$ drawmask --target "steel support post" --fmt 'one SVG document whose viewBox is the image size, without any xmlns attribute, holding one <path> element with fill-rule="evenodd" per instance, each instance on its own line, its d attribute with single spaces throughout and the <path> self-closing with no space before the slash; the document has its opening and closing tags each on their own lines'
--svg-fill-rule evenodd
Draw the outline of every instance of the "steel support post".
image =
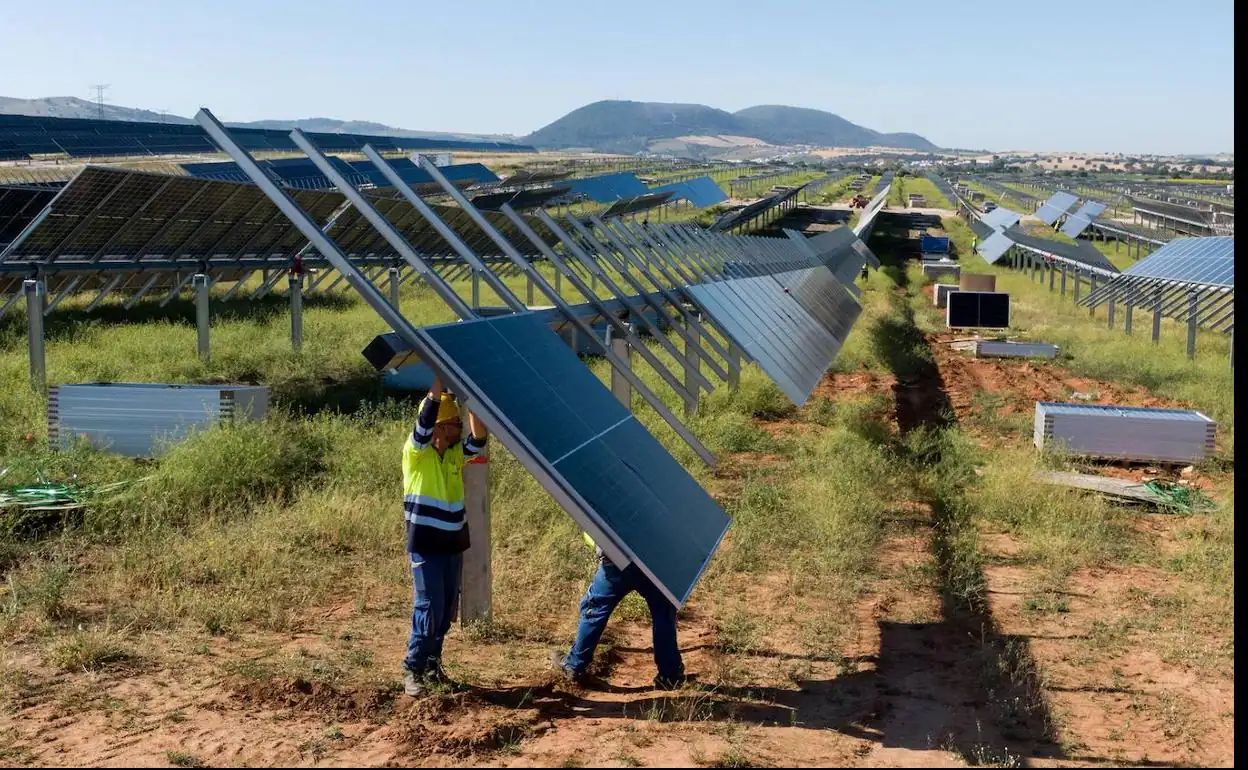
<svg viewBox="0 0 1248 770">
<path fill-rule="evenodd" d="M 400 306 L 399 292 L 400 284 L 400 270 L 396 267 L 392 267 L 387 270 L 389 295 L 389 300 L 393 307 L 398 310 Z"/>
<path fill-rule="evenodd" d="M 1055 273 L 1053 264 L 1050 262 L 1046 262 L 1046 266 L 1048 274 L 1048 287 L 1051 293 L 1055 290 Z"/>
<path fill-rule="evenodd" d="M 479 310 L 480 306 L 480 280 L 481 278 L 480 271 L 474 268 L 471 271 L 471 305 L 474 310 Z"/>
<path fill-rule="evenodd" d="M 1096 273 L 1091 273 L 1089 277 L 1089 295 L 1095 294 L 1097 286 L 1096 285 Z M 1093 318 L 1095 314 L 1096 304 L 1091 304 L 1089 307 L 1089 316 Z"/>
<path fill-rule="evenodd" d="M 1152 328 L 1152 342 L 1155 344 L 1159 342 L 1162 317 L 1162 290 L 1156 290 L 1153 307 Z"/>
<path fill-rule="evenodd" d="M 40 394 L 46 394 L 47 390 L 44 320 L 43 308 L 46 296 L 46 287 L 42 280 L 28 279 L 23 281 L 23 292 L 25 297 L 28 323 L 28 342 L 29 366 L 31 386 Z"/>
<path fill-rule="evenodd" d="M 1111 329 L 1114 328 L 1115 322 L 1115 317 L 1116 305 L 1114 300 L 1112 297 L 1108 299 L 1107 306 L 1107 327 Z"/>
<path fill-rule="evenodd" d="M 210 323 L 209 300 L 209 292 L 210 284 L 208 276 L 203 273 L 192 276 L 192 285 L 195 297 L 198 354 L 202 361 L 209 360 L 209 329 Z"/>
<path fill-rule="evenodd" d="M 1194 360 L 1196 352 L 1196 344 L 1198 324 L 1198 292 L 1189 290 L 1188 298 L 1187 357 Z"/>
<path fill-rule="evenodd" d="M 534 284 L 531 276 L 526 276 L 526 305 L 531 307 L 534 303 Z"/>
<path fill-rule="evenodd" d="M 1127 301 L 1125 308 L 1124 319 L 1124 333 L 1128 336 L 1132 334 L 1133 309 L 1134 305 Z"/>
<path fill-rule="evenodd" d="M 1061 266 L 1060 291 L 1060 296 L 1065 297 L 1067 288 L 1067 266 L 1064 262 Z"/>
<path fill-rule="evenodd" d="M 303 286 L 304 280 L 302 274 L 291 274 L 288 279 L 291 316 L 291 339 L 292 349 L 297 352 L 301 351 L 303 334 L 302 316 L 303 306 Z"/>
<path fill-rule="evenodd" d="M 1076 270 L 1073 277 L 1074 278 L 1072 298 L 1073 302 L 1077 304 L 1080 298 L 1081 271 Z"/>
<path fill-rule="evenodd" d="M 489 621 L 492 610 L 492 554 L 489 467 L 488 455 L 480 455 L 465 462 L 463 473 L 465 520 L 471 535 L 469 549 L 464 552 L 461 570 L 461 587 L 459 609 L 459 621 L 462 626 Z"/>
</svg>

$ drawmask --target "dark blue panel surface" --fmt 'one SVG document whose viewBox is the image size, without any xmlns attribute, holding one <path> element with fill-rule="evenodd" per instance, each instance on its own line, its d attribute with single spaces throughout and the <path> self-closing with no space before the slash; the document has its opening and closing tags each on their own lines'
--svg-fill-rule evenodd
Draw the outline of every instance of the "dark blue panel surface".
<svg viewBox="0 0 1248 770">
<path fill-rule="evenodd" d="M 527 313 L 425 328 L 421 331 L 457 366 L 473 395 L 492 405 L 498 415 L 509 423 L 508 432 L 531 447 L 532 455 L 552 476 L 557 487 L 570 493 L 564 504 L 581 525 L 607 537 L 651 575 L 678 605 L 686 600 L 728 525 L 728 517 L 688 473 L 613 396 L 536 314 Z"/>
</svg>

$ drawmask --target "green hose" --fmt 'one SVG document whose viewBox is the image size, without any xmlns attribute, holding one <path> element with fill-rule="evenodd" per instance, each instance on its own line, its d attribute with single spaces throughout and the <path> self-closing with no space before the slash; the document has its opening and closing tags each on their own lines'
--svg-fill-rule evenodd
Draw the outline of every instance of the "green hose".
<svg viewBox="0 0 1248 770">
<path fill-rule="evenodd" d="M 1145 487 L 1164 502 L 1163 504 L 1186 513 L 1192 513 L 1199 510 L 1208 510 L 1216 507 L 1212 499 L 1196 489 L 1168 482 L 1157 480 L 1151 480 L 1144 483 Z"/>
</svg>

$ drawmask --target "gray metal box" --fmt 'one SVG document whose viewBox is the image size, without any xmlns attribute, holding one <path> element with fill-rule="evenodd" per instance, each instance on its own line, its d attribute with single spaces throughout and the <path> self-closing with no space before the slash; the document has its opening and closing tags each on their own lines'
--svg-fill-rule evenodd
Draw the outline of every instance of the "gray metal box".
<svg viewBox="0 0 1248 770">
<path fill-rule="evenodd" d="M 1034 442 L 1037 447 L 1056 445 L 1064 451 L 1083 456 L 1143 462 L 1192 463 L 1205 459 L 1215 450 L 1216 422 L 1200 412 L 1190 410 L 1043 402 L 1036 402 L 1034 425 Z"/>
<path fill-rule="evenodd" d="M 51 447 L 62 449 L 81 438 L 97 448 L 132 457 L 154 457 L 195 430 L 228 420 L 261 420 L 266 416 L 268 407 L 268 387 L 245 385 L 183 385 L 136 383 L 58 384 L 49 388 L 48 407 L 48 433 Z"/>
</svg>

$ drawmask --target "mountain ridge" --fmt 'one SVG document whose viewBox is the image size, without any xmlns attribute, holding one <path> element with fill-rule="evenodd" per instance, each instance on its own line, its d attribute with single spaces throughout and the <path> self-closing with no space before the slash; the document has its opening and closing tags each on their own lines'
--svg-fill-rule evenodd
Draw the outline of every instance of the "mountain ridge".
<svg viewBox="0 0 1248 770">
<path fill-rule="evenodd" d="M 836 114 L 820 110 L 782 105 L 761 105 L 745 108 L 734 113 L 699 104 L 644 102 L 621 100 L 601 100 L 576 109 L 523 138 L 524 142 L 541 148 L 586 147 L 601 151 L 636 152 L 643 150 L 653 141 L 688 136 L 708 136 L 729 135 L 757 138 L 770 144 L 855 147 L 882 146 L 931 151 L 939 148 L 924 137 L 913 133 L 884 133 L 855 124 Z"/>
</svg>

